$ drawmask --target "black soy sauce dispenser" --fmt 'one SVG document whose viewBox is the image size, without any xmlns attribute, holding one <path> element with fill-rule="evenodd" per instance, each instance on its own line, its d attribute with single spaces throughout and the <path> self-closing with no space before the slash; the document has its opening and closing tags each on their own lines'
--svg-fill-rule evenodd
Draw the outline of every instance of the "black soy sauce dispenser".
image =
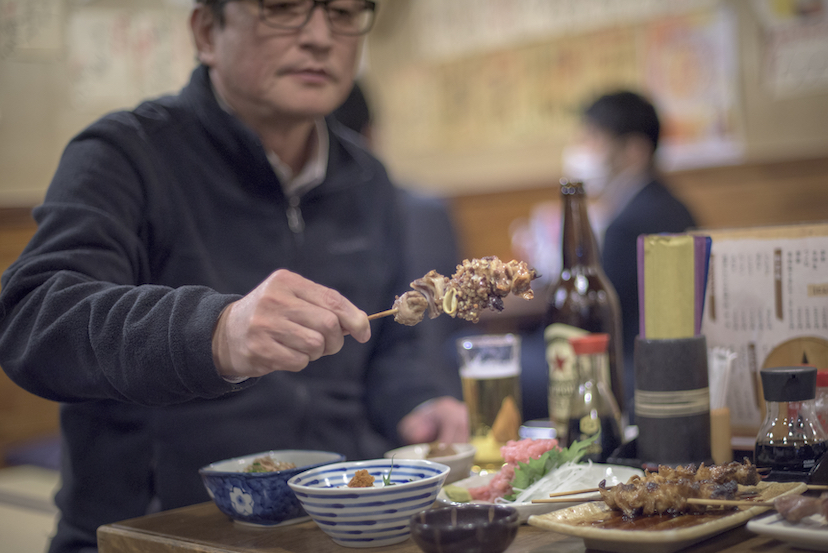
<svg viewBox="0 0 828 553">
<path fill-rule="evenodd" d="M 816 378 L 817 372 L 816 367 L 800 366 L 763 369 L 760 373 L 766 405 L 766 414 L 757 436 L 754 459 L 757 468 L 771 468 L 766 480 L 779 481 L 808 481 L 811 472 L 828 450 L 828 437 L 818 420 L 815 407 Z"/>
</svg>

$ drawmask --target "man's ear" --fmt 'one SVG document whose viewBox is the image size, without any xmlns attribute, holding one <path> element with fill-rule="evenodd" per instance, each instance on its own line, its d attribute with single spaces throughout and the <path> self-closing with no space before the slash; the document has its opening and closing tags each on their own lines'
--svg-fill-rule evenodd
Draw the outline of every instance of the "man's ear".
<svg viewBox="0 0 828 553">
<path fill-rule="evenodd" d="M 632 166 L 636 168 L 645 169 L 649 167 L 653 161 L 654 151 L 653 143 L 644 135 L 639 133 L 633 133 L 625 137 L 624 154 L 628 163 L 628 166 Z"/>
<path fill-rule="evenodd" d="M 190 17 L 190 25 L 195 44 L 197 57 L 200 62 L 207 66 L 212 66 L 214 59 L 214 48 L 213 31 L 216 26 L 220 24 L 212 10 L 204 5 L 199 3 L 193 10 Z"/>
</svg>

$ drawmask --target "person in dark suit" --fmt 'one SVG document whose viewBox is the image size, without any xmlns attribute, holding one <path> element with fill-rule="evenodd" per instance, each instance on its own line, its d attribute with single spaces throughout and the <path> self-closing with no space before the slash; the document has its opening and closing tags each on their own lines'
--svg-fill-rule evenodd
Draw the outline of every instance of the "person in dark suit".
<svg viewBox="0 0 828 553">
<path fill-rule="evenodd" d="M 655 154 L 658 147 L 661 127 L 657 111 L 648 99 L 632 91 L 621 91 L 601 96 L 584 110 L 580 140 L 564 152 L 564 166 L 568 176 L 583 179 L 587 192 L 597 200 L 591 208 L 591 219 L 601 246 L 603 268 L 619 295 L 622 316 L 626 401 L 631 405 L 635 388 L 633 360 L 634 344 L 639 328 L 636 242 L 640 234 L 680 233 L 696 226 L 693 216 L 686 206 L 672 194 L 655 168 Z"/>
</svg>

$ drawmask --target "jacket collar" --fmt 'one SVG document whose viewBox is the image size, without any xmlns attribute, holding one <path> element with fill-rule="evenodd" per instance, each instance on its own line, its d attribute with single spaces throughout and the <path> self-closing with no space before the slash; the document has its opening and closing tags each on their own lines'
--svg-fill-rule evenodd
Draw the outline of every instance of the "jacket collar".
<svg viewBox="0 0 828 553">
<path fill-rule="evenodd" d="M 213 91 L 207 66 L 200 65 L 193 71 L 190 81 L 181 92 L 181 97 L 191 108 L 205 131 L 232 163 L 246 171 L 256 172 L 255 181 L 267 186 L 276 186 L 281 193 L 281 187 L 262 143 L 256 134 L 239 119 L 221 107 Z M 309 191 L 309 195 L 328 190 L 352 186 L 372 178 L 376 162 L 354 136 L 349 136 L 349 131 L 332 118 L 327 117 L 329 147 L 326 175 L 323 183 Z"/>
</svg>

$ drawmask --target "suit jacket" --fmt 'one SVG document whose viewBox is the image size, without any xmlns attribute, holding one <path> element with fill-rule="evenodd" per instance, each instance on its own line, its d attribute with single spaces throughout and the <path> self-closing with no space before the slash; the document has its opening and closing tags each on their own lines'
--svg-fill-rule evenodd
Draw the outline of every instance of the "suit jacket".
<svg viewBox="0 0 828 553">
<path fill-rule="evenodd" d="M 620 301 L 622 320 L 626 404 L 631 406 L 635 388 L 633 358 L 635 338 L 638 334 L 639 322 L 637 272 L 637 239 L 640 234 L 679 233 L 696 226 L 691 213 L 660 181 L 654 180 L 637 193 L 627 205 L 609 225 L 605 233 L 602 254 L 602 263 L 606 274 L 617 291 Z"/>
</svg>

